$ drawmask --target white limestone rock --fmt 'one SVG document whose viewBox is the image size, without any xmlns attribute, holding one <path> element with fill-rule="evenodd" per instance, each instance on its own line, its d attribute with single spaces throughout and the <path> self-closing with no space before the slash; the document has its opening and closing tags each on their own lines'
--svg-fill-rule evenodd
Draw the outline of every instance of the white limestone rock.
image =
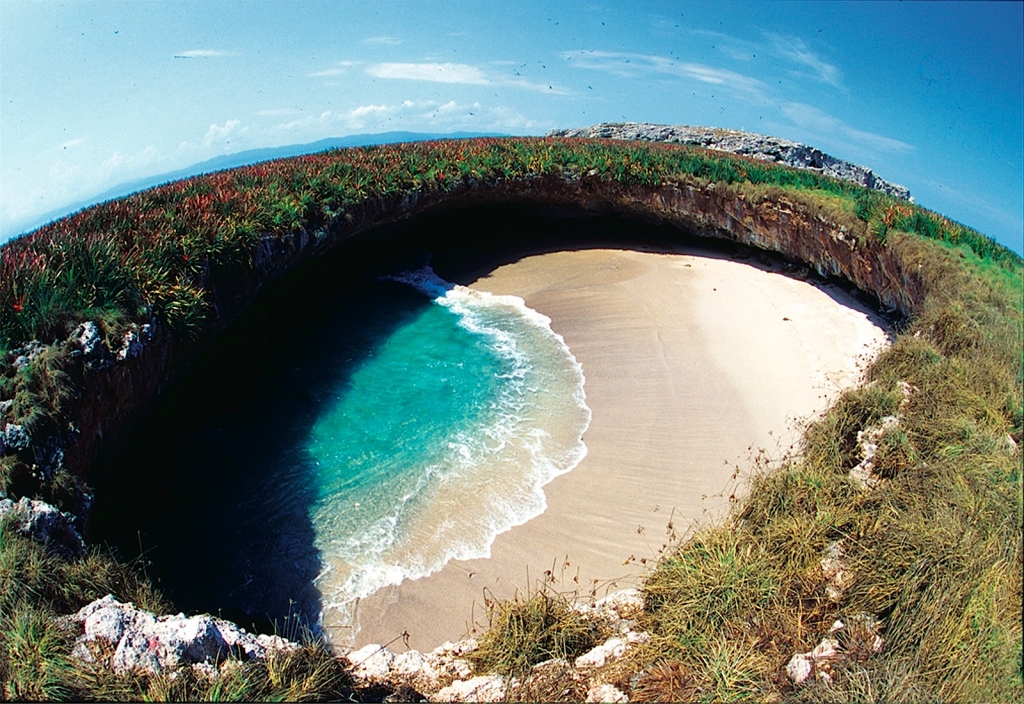
<svg viewBox="0 0 1024 704">
<path fill-rule="evenodd" d="M 586 701 L 588 703 L 628 703 L 629 699 L 627 695 L 616 687 L 610 684 L 600 683 L 592 686 L 588 691 Z"/>
<path fill-rule="evenodd" d="M 631 618 L 642 612 L 644 603 L 641 591 L 633 587 L 613 593 L 595 603 L 595 610 L 613 610 L 621 618 Z"/>
<path fill-rule="evenodd" d="M 96 324 L 90 320 L 78 326 L 72 336 L 71 340 L 80 350 L 84 359 L 89 366 L 102 368 L 111 365 L 112 356 L 103 339 L 103 335 Z"/>
<path fill-rule="evenodd" d="M 814 665 L 812 657 L 806 653 L 797 653 L 792 656 L 786 666 L 787 675 L 793 684 L 799 686 L 808 680 L 813 673 L 814 669 Z"/>
<path fill-rule="evenodd" d="M 297 644 L 275 636 L 255 636 L 229 622 L 206 615 L 187 617 L 183 614 L 159 617 L 150 612 L 138 609 L 132 603 L 121 603 L 110 594 L 82 608 L 70 618 L 81 625 L 82 633 L 76 640 L 72 655 L 86 662 L 95 662 L 98 657 L 109 658 L 109 665 L 116 674 L 137 671 L 161 673 L 199 664 L 216 667 L 232 656 L 241 659 L 263 658 L 273 651 L 291 651 L 299 648 Z"/>
<path fill-rule="evenodd" d="M 499 675 L 484 675 L 465 680 L 456 680 L 448 686 L 441 689 L 429 699 L 434 702 L 498 702 L 504 699 L 506 691 L 505 679 Z"/>
<path fill-rule="evenodd" d="M 28 448 L 31 444 L 31 439 L 23 425 L 15 424 L 9 422 L 5 424 L 4 429 L 0 434 L 0 442 L 6 451 L 11 451 L 16 452 Z"/>
<path fill-rule="evenodd" d="M 614 637 L 608 639 L 605 643 L 596 646 L 586 653 L 576 658 L 575 665 L 578 669 L 598 668 L 602 667 L 611 660 L 620 658 L 624 655 L 628 648 L 628 642 L 620 638 Z"/>
<path fill-rule="evenodd" d="M 833 636 L 834 630 L 809 652 L 794 654 L 786 665 L 787 674 L 792 683 L 797 686 L 803 684 L 813 675 L 817 681 L 831 682 L 831 672 L 833 663 L 842 657 L 839 641 Z"/>
<path fill-rule="evenodd" d="M 835 541 L 826 548 L 825 553 L 820 562 L 821 568 L 826 580 L 825 590 L 828 597 L 831 601 L 838 602 L 849 585 L 850 577 L 844 561 L 841 541 Z"/>
<path fill-rule="evenodd" d="M 862 461 L 849 471 L 849 476 L 856 486 L 865 492 L 878 484 L 881 479 L 873 473 L 876 465 L 875 459 L 882 439 L 887 432 L 899 425 L 899 418 L 893 415 L 882 418 L 879 425 L 866 428 L 858 432 L 857 441 L 861 451 Z"/>
<path fill-rule="evenodd" d="M 373 682 L 381 682 L 388 678 L 396 658 L 394 653 L 387 648 L 377 644 L 370 644 L 349 653 L 346 656 L 352 667 L 352 673 L 355 677 Z"/>
<path fill-rule="evenodd" d="M 138 333 L 133 329 L 125 333 L 122 339 L 122 343 L 120 348 L 115 355 L 119 362 L 127 359 L 136 357 L 142 352 L 143 346 L 142 341 Z"/>
<path fill-rule="evenodd" d="M 417 650 L 410 650 L 396 656 L 392 664 L 392 668 L 395 673 L 402 675 L 413 675 L 426 672 L 436 675 L 436 672 L 427 656 Z"/>
</svg>

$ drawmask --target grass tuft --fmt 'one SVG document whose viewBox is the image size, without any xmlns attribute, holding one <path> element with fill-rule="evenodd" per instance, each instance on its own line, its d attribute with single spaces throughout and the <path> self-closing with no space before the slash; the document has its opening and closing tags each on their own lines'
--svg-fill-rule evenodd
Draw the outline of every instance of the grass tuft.
<svg viewBox="0 0 1024 704">
<path fill-rule="evenodd" d="M 571 662 L 597 645 L 602 635 L 594 622 L 586 618 L 575 608 L 567 597 L 544 586 L 528 595 L 519 595 L 509 600 L 491 600 L 487 603 L 489 626 L 479 640 L 479 648 L 468 656 L 478 669 L 519 677 L 526 676 L 534 665 L 553 659 L 564 659 Z"/>
</svg>

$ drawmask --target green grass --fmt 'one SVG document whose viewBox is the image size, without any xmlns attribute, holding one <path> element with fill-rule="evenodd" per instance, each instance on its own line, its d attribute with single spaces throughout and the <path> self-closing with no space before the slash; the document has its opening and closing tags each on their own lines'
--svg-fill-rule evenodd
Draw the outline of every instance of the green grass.
<svg viewBox="0 0 1024 704">
<path fill-rule="evenodd" d="M 468 656 L 479 670 L 498 673 L 511 677 L 521 677 L 528 674 L 533 666 L 545 661 L 558 658 L 571 662 L 603 641 L 602 634 L 598 627 L 574 608 L 569 598 L 544 586 L 527 595 L 520 595 L 508 600 L 492 600 L 488 602 L 488 627 L 479 640 L 479 648 Z"/>
<path fill-rule="evenodd" d="M 687 147 L 580 140 L 507 139 L 425 143 L 338 151 L 247 167 L 170 184 L 80 212 L 0 247 L 0 351 L 12 351 L 31 338 L 48 344 L 31 364 L 17 371 L 9 354 L 0 354 L 0 399 L 13 401 L 3 420 L 24 424 L 35 438 L 61 432 L 79 398 L 83 372 L 65 339 L 82 320 L 95 320 L 108 343 L 115 344 L 132 324 L 161 322 L 184 344 L 201 344 L 213 325 L 212 289 L 219 277 L 250 270 L 261 243 L 282 243 L 300 231 L 322 238 L 347 226 L 366 206 L 421 194 L 443 195 L 510 180 L 592 181 L 624 189 L 713 184 L 738 198 L 790 205 L 847 229 L 859 246 L 881 247 L 886 257 L 919 278 L 925 294 L 891 348 L 871 365 L 868 384 L 843 396 L 805 435 L 799 454 L 754 469 L 748 493 L 725 524 L 705 529 L 669 551 L 645 580 L 647 645 L 634 650 L 620 684 L 638 700 L 1022 700 L 1021 589 L 1024 261 L 982 235 L 923 208 L 820 175 Z M 201 678 L 119 677 L 75 665 L 69 658 L 71 636 L 52 620 L 108 593 L 158 611 L 169 608 L 140 572 L 95 549 L 70 562 L 0 528 L 0 684 L 6 699 L 319 699 L 352 695 L 344 670 L 323 646 L 311 642 L 293 657 L 243 665 L 215 684 Z M 491 606 L 491 626 L 476 657 L 478 666 L 520 675 L 540 659 L 575 655 L 598 638 L 557 595 L 542 592 Z M 791 690 L 782 669 L 791 654 L 812 649 L 834 620 L 862 613 L 880 617 L 887 645 L 880 655 L 858 653 L 836 668 L 833 681 Z M 40 477 L 28 451 L 0 458 L 0 490 L 12 496 L 37 496 L 71 509 L 82 491 L 81 479 L 64 472 Z M 857 432 L 896 412 L 901 422 L 883 438 L 876 464 L 884 483 L 862 494 L 847 476 L 858 460 Z M 829 599 L 820 560 L 827 546 L 840 540 L 852 580 L 838 602 Z M 553 687 L 544 696 L 578 698 L 577 689 Z M 914 389 L 904 404 L 902 385 Z"/>
</svg>

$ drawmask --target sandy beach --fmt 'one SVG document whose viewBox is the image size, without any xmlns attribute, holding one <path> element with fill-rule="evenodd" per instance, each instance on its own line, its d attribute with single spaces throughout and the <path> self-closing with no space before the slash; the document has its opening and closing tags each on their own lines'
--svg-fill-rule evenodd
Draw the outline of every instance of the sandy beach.
<svg viewBox="0 0 1024 704">
<path fill-rule="evenodd" d="M 677 532 L 723 517 L 731 494 L 742 494 L 742 478 L 760 449 L 778 458 L 798 439 L 802 425 L 859 378 L 861 368 L 887 342 L 881 320 L 849 295 L 834 286 L 816 285 L 774 272 L 769 265 L 730 260 L 712 251 L 682 248 L 672 253 L 609 249 L 585 249 L 525 256 L 476 279 L 473 289 L 520 296 L 532 308 L 548 316 L 584 369 L 587 402 L 594 416 L 584 438 L 589 454 L 576 468 L 545 486 L 548 508 L 541 516 L 496 537 L 489 559 L 451 562 L 436 574 L 382 590 L 359 603 L 356 644 L 387 643 L 401 652 L 405 632 L 408 646 L 425 651 L 486 625 L 485 596 L 507 598 L 538 583 L 550 569 L 558 589 L 598 594 L 633 585 L 665 543 L 669 520 Z M 336 642 L 345 639 L 343 628 L 328 632 Z"/>
</svg>

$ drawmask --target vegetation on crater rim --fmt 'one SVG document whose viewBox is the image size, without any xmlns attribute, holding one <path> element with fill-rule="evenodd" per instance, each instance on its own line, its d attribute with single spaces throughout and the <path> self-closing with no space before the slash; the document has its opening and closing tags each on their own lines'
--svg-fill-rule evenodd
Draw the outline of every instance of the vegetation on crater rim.
<svg viewBox="0 0 1024 704">
<path fill-rule="evenodd" d="M 807 432 L 796 456 L 772 460 L 724 524 L 702 530 L 669 549 L 645 581 L 645 622 L 653 641 L 630 654 L 617 682 L 647 699 L 928 699 L 1007 700 L 1021 698 L 1022 446 L 1022 324 L 1024 261 L 986 237 L 912 204 L 818 175 L 694 148 L 581 140 L 508 139 L 429 143 L 345 150 L 262 164 L 173 183 L 83 211 L 0 247 L 0 402 L 9 401 L 3 419 L 43 434 L 61 421 L 78 383 L 63 340 L 84 320 L 95 320 L 110 343 L 155 318 L 183 338 L 198 336 L 209 322 L 209 277 L 226 268 L 251 266 L 254 250 L 268 237 L 321 232 L 368 202 L 425 190 L 444 192 L 469 184 L 551 177 L 614 183 L 641 189 L 671 183 L 720 184 L 740 197 L 795 201 L 918 271 L 926 296 L 892 346 L 869 367 L 867 384 L 846 394 Z M 236 690 L 202 683 L 176 688 L 143 678 L 114 684 L 101 673 L 84 673 L 69 659 L 69 636 L 51 621 L 110 591 L 122 599 L 160 603 L 143 578 L 96 551 L 66 563 L 4 530 L 0 534 L 0 681 L 8 698 L 222 698 L 347 696 L 347 683 L 312 647 L 287 676 L 253 668 Z M 813 648 L 835 619 L 867 613 L 882 620 L 886 645 L 880 655 L 853 646 L 831 676 L 792 692 L 782 669 L 791 654 Z M 0 489 L 9 495 L 36 495 L 59 504 L 79 480 L 62 475 L 34 479 L 22 458 L 0 456 Z M 882 435 L 875 466 L 882 483 L 862 493 L 848 475 L 860 460 L 857 434 L 893 414 L 901 421 Z M 838 599 L 829 594 L 821 561 L 824 550 L 841 542 L 850 580 Z M 15 367 L 10 352 L 32 339 L 53 341 L 28 364 Z M 542 628 L 525 628 L 544 643 L 552 639 Z M 483 654 L 480 661 L 507 662 L 502 653 Z"/>
</svg>

